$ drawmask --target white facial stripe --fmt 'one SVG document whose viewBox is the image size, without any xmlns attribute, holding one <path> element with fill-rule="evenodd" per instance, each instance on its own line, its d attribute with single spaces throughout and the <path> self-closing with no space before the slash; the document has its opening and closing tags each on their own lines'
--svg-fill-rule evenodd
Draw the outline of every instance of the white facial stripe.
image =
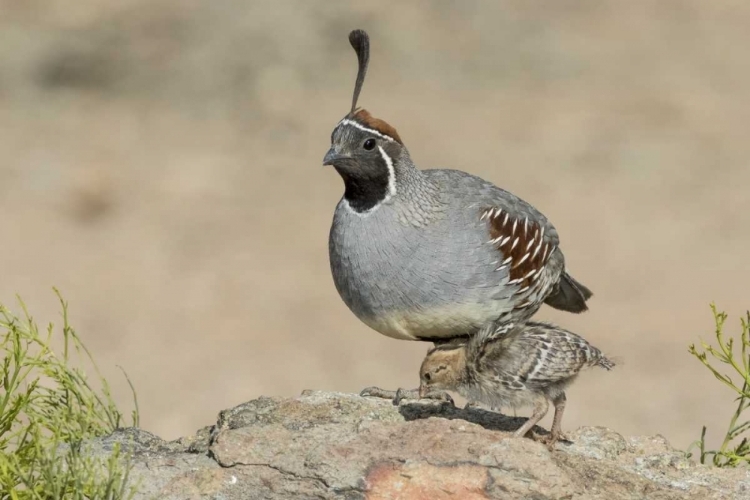
<svg viewBox="0 0 750 500">
<path fill-rule="evenodd" d="M 395 170 L 391 159 L 385 152 L 381 146 L 378 146 L 378 150 L 385 162 L 388 169 L 389 174 L 388 181 L 388 193 L 386 197 L 383 202 L 387 201 L 396 194 L 395 175 Z"/>
<path fill-rule="evenodd" d="M 365 132 L 370 133 L 381 138 L 392 142 L 396 142 L 395 139 L 376 130 L 366 127 L 355 121 L 347 119 L 343 119 L 338 125 L 350 125 L 360 130 Z"/>
</svg>

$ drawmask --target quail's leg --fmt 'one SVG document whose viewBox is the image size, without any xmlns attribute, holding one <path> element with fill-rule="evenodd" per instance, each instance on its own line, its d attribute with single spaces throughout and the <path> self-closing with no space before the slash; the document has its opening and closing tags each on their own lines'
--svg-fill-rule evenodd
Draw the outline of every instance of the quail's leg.
<svg viewBox="0 0 750 500">
<path fill-rule="evenodd" d="M 392 400 L 395 406 L 405 399 L 410 399 L 414 400 L 425 399 L 435 400 L 449 403 L 455 406 L 453 399 L 447 392 L 439 391 L 434 391 L 427 394 L 422 398 L 420 398 L 418 389 L 413 389 L 409 390 L 400 388 L 395 391 L 382 389 L 377 387 L 368 387 L 360 392 L 360 396 L 365 397 L 375 397 Z"/>
<path fill-rule="evenodd" d="M 540 399 L 539 403 L 535 407 L 532 415 L 523 426 L 518 429 L 514 434 L 514 436 L 519 437 L 524 437 L 528 432 L 532 430 L 535 425 L 545 416 L 549 408 L 549 404 L 546 398 Z"/>
<path fill-rule="evenodd" d="M 552 427 L 549 435 L 539 437 L 539 441 L 546 443 L 551 452 L 553 450 L 556 443 L 562 436 L 561 427 L 562 416 L 566 405 L 566 396 L 564 392 L 552 400 L 555 410 Z"/>
</svg>

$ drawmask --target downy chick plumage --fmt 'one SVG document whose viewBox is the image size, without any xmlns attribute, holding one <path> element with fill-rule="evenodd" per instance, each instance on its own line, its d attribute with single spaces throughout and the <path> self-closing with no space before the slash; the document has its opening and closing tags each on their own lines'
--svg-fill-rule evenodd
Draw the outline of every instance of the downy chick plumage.
<svg viewBox="0 0 750 500">
<path fill-rule="evenodd" d="M 551 445 L 560 437 L 562 416 L 566 401 L 565 390 L 585 367 L 601 367 L 609 370 L 615 366 L 601 351 L 576 334 L 546 323 L 530 322 L 518 324 L 488 324 L 464 345 L 437 347 L 429 351 L 420 368 L 420 396 L 438 390 L 456 391 L 470 401 L 484 404 L 492 408 L 533 406 L 533 416 L 517 432 L 517 436 L 524 436 L 546 414 L 550 401 L 555 406 L 555 415 L 550 435 L 546 439 Z"/>
</svg>

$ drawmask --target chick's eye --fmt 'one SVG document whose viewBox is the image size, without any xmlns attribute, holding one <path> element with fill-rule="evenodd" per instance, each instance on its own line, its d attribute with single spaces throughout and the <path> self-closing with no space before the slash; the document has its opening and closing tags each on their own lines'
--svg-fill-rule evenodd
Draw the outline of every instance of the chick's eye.
<svg viewBox="0 0 750 500">
<path fill-rule="evenodd" d="M 371 150 L 375 147 L 376 143 L 377 142 L 373 139 L 372 138 L 368 139 L 364 142 L 363 147 L 366 150 Z"/>
<path fill-rule="evenodd" d="M 429 373 L 425 373 L 427 374 L 424 374 L 424 379 L 429 382 L 431 379 L 431 375 Z"/>
</svg>

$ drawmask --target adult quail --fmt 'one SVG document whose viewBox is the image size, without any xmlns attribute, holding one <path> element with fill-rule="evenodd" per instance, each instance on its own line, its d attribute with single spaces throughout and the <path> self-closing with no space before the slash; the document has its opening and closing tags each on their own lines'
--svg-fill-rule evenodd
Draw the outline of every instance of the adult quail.
<svg viewBox="0 0 750 500">
<path fill-rule="evenodd" d="M 420 369 L 420 397 L 436 390 L 454 390 L 472 402 L 482 403 L 493 408 L 533 406 L 533 415 L 514 434 L 519 437 L 524 436 L 546 415 L 550 401 L 555 406 L 555 413 L 550 434 L 545 436 L 532 436 L 545 442 L 552 447 L 561 435 L 561 422 L 566 402 L 565 388 L 575 380 L 582 368 L 598 366 L 610 370 L 615 364 L 603 355 L 601 351 L 576 334 L 545 323 L 529 322 L 516 325 L 507 323 L 503 325 L 489 324 L 483 328 L 465 344 L 460 346 L 439 346 L 429 351 Z"/>
<path fill-rule="evenodd" d="M 522 321 L 532 316 L 543 303 L 562 310 L 578 313 L 587 310 L 586 301 L 593 294 L 566 272 L 557 232 L 544 215 L 522 199 L 476 176 L 457 170 L 421 170 L 416 167 L 396 129 L 357 106 L 369 59 L 369 37 L 363 30 L 353 30 L 348 38 L 357 55 L 359 64 L 350 112 L 337 124 L 332 133 L 330 148 L 322 163 L 333 166 L 344 181 L 345 191 L 335 210 L 329 241 L 330 264 L 336 288 L 345 303 L 361 321 L 382 334 L 399 339 L 431 341 L 439 343 L 473 335 L 488 322 Z"/>
</svg>

